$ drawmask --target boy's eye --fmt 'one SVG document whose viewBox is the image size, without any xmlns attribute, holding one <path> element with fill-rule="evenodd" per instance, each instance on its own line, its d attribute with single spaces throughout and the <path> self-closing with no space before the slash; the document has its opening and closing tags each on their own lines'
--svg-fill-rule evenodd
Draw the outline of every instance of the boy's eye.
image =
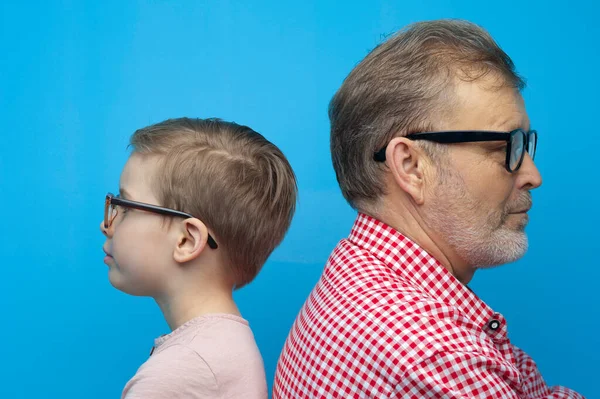
<svg viewBox="0 0 600 399">
<path fill-rule="evenodd" d="M 121 215 L 123 215 L 127 213 L 128 209 L 125 207 L 119 205 L 115 207 L 115 210 L 116 214 Z"/>
</svg>

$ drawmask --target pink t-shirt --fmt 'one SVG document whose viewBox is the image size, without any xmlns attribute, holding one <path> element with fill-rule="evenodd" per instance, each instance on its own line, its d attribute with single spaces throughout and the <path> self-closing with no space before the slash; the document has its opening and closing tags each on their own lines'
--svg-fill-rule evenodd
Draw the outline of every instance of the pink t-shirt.
<svg viewBox="0 0 600 399">
<path fill-rule="evenodd" d="M 127 383 L 122 394 L 122 399 L 135 399 L 222 398 L 266 399 L 268 396 L 263 361 L 247 321 L 237 316 L 226 314 L 211 314 L 192 319 L 171 333 L 155 340 L 155 345 L 152 355 L 139 369 L 134 377 Z"/>
</svg>

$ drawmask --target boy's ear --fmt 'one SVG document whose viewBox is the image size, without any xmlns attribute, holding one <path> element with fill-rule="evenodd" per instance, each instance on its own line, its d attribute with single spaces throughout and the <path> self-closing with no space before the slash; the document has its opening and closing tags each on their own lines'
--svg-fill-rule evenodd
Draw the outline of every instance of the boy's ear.
<svg viewBox="0 0 600 399">
<path fill-rule="evenodd" d="M 207 246 L 208 232 L 206 225 L 196 218 L 187 218 L 180 225 L 179 235 L 173 255 L 175 261 L 179 263 L 184 263 L 197 258 Z"/>
</svg>

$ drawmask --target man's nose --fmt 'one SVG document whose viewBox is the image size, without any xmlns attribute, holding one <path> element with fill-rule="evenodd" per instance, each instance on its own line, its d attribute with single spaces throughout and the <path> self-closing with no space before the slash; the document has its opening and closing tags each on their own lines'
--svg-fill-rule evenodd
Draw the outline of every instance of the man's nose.
<svg viewBox="0 0 600 399">
<path fill-rule="evenodd" d="M 542 178 L 540 173 L 534 162 L 528 153 L 526 153 L 521 166 L 518 172 L 518 180 L 517 180 L 519 188 L 526 190 L 531 190 L 539 187 L 542 183 Z"/>
</svg>

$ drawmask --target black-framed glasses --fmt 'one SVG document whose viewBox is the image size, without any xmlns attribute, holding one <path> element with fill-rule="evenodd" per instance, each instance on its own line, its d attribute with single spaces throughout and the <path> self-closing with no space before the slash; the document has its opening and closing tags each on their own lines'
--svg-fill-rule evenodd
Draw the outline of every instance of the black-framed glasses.
<svg viewBox="0 0 600 399">
<path fill-rule="evenodd" d="M 510 132 L 478 131 L 452 131 L 432 132 L 416 133 L 405 136 L 409 139 L 414 140 L 426 140 L 444 144 L 474 142 L 503 141 L 507 141 L 506 165 L 506 169 L 513 174 L 520 168 L 526 151 L 534 161 L 537 145 L 537 132 L 534 130 L 526 131 L 522 129 L 516 129 Z M 373 158 L 377 162 L 385 162 L 387 145 L 375 153 Z"/>
<path fill-rule="evenodd" d="M 150 204 L 128 200 L 115 196 L 111 193 L 108 193 L 105 198 L 104 221 L 104 226 L 107 230 L 111 226 L 118 213 L 118 207 L 122 207 L 131 208 L 167 216 L 187 218 L 194 218 L 194 216 L 183 212 Z M 217 249 L 218 245 L 209 233 L 208 235 L 207 242 L 210 248 Z"/>
</svg>

